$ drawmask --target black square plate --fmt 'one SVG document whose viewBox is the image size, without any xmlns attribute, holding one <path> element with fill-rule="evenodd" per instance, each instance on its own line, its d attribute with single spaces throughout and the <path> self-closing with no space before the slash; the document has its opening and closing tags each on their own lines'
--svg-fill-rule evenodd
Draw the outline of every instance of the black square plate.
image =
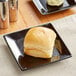
<svg viewBox="0 0 76 76">
<path fill-rule="evenodd" d="M 54 6 L 50 6 L 47 4 L 47 0 L 33 0 L 33 2 L 36 6 L 42 15 L 50 14 L 53 13 L 64 10 L 68 9 L 76 5 L 76 0 L 64 0 L 64 3 L 60 6 L 58 7 Z"/>
<path fill-rule="evenodd" d="M 26 35 L 26 34 L 30 28 L 28 28 L 24 30 L 16 32 L 9 34 L 3 36 L 7 44 L 10 49 L 10 50 L 16 61 L 22 71 L 35 67 L 46 64 L 48 64 L 58 61 L 66 59 L 71 57 L 71 54 L 66 46 L 63 41 L 60 37 L 56 31 L 53 27 L 51 23 L 46 23 L 48 24 L 38 25 L 40 26 L 52 29 L 55 31 L 56 35 L 57 35 L 55 44 L 53 52 L 53 57 L 51 58 L 45 59 L 32 57 L 24 54 L 23 50 L 23 46 L 24 38 Z M 36 26 L 34 27 L 39 27 L 37 26 Z M 32 26 L 31 28 L 33 28 Z"/>
</svg>

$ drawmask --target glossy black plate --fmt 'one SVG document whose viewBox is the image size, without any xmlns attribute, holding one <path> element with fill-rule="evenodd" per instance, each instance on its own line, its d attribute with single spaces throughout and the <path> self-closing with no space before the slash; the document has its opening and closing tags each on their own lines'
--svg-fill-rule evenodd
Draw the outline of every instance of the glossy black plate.
<svg viewBox="0 0 76 76">
<path fill-rule="evenodd" d="M 39 10 L 42 15 L 50 14 L 53 13 L 64 10 L 68 9 L 76 5 L 76 0 L 64 0 L 64 3 L 62 5 L 57 7 L 58 6 L 50 6 L 47 4 L 47 0 L 33 0 L 33 2 L 36 6 L 38 10 Z"/>
<path fill-rule="evenodd" d="M 10 50 L 14 57 L 17 63 L 22 71 L 35 67 L 46 64 L 48 64 L 58 61 L 66 59 L 71 57 L 71 54 L 66 46 L 63 41 L 60 37 L 56 31 L 53 27 L 51 23 L 46 23 L 48 24 L 38 25 L 40 26 L 52 29 L 56 32 L 57 37 L 56 38 L 54 49 L 53 53 L 53 57 L 51 58 L 45 59 L 32 57 L 24 54 L 23 47 L 24 38 L 26 35 L 26 34 L 30 28 L 28 28 L 24 30 L 16 32 L 10 34 L 4 35 L 4 38 L 7 44 L 10 49 Z M 39 26 L 34 26 L 37 27 Z M 31 28 L 33 28 L 32 26 Z"/>
</svg>

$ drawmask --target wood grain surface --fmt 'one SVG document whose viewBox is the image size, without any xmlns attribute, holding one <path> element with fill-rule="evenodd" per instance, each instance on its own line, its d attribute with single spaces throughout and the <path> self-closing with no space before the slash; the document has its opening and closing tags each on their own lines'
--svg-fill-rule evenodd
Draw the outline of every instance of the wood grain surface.
<svg viewBox="0 0 76 76">
<path fill-rule="evenodd" d="M 32 1 L 33 0 L 19 0 L 18 3 L 19 3 L 18 16 L 18 21 L 13 23 L 14 22 L 10 23 L 10 27 L 7 29 L 0 29 L 0 35 L 3 34 L 12 32 L 20 30 L 31 26 L 37 25 L 51 21 L 62 18 L 66 16 L 73 15 L 71 14 L 76 14 L 76 6 L 70 9 L 59 12 L 52 14 L 46 15 L 44 16 L 40 14 L 40 13 L 35 6 Z"/>
</svg>

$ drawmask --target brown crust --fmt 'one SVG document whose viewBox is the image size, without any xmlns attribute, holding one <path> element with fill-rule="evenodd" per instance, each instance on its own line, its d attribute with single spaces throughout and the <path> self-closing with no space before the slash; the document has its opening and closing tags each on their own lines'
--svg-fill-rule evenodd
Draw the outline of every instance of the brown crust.
<svg viewBox="0 0 76 76">
<path fill-rule="evenodd" d="M 33 56 L 33 55 L 30 55 L 29 50 L 33 51 L 32 50 L 35 50 L 41 52 L 45 54 L 45 57 L 42 57 L 42 58 L 50 58 L 46 53 L 41 50 L 38 50 L 38 49 L 32 48 L 32 49 L 24 49 L 25 54 L 30 55 L 30 56 Z M 34 56 L 35 58 L 36 56 Z M 41 57 L 40 58 L 41 58 Z"/>
</svg>

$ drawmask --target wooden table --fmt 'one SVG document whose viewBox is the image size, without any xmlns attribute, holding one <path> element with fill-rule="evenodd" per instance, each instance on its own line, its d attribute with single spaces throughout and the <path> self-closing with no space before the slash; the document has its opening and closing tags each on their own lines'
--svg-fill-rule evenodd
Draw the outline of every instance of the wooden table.
<svg viewBox="0 0 76 76">
<path fill-rule="evenodd" d="M 76 14 L 76 7 L 74 7 L 70 9 L 56 13 L 43 16 L 44 15 L 41 15 L 33 3 L 32 0 L 19 0 L 19 4 L 18 17 L 18 21 L 13 23 L 10 23 L 10 27 L 7 29 L 0 29 L 0 34 L 3 34 L 16 31 L 19 30 L 32 26 L 41 24 L 47 22 L 52 21 L 57 19 L 62 18 L 66 16 L 73 15 L 71 14 Z"/>
</svg>

